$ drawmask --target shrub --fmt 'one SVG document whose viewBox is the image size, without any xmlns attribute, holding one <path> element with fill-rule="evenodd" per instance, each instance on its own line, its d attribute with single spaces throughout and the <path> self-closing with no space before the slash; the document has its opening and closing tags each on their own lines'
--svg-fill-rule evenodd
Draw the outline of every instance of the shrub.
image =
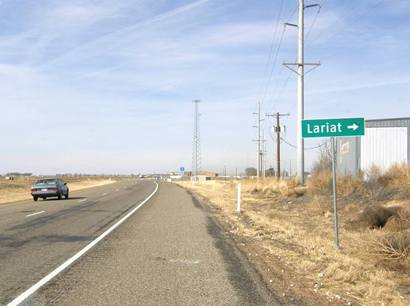
<svg viewBox="0 0 410 306">
<path fill-rule="evenodd" d="M 384 227 L 384 231 L 385 230 L 392 232 L 397 232 L 404 231 L 410 229 L 410 211 L 403 208 L 398 208 L 393 216 L 389 218 L 387 222 Z"/>
<path fill-rule="evenodd" d="M 395 164 L 387 171 L 382 175 L 379 176 L 379 183 L 385 186 L 405 187 L 410 188 L 410 165 L 402 164 Z"/>
<path fill-rule="evenodd" d="M 375 254 L 382 260 L 405 260 L 408 256 L 410 252 L 410 232 L 404 232 L 400 233 L 389 234 L 379 238 L 374 241 L 374 247 L 373 249 Z"/>
<path fill-rule="evenodd" d="M 341 176 L 337 178 L 337 189 L 338 195 L 345 196 L 349 196 L 359 192 L 359 193 L 363 193 L 364 191 L 364 186 L 363 181 L 360 177 L 348 176 Z"/>
<path fill-rule="evenodd" d="M 331 146 L 329 141 L 324 141 L 321 145 L 319 150 L 319 154 L 318 158 L 314 163 L 312 167 L 312 174 L 315 175 L 319 173 L 325 172 L 330 170 L 331 168 L 332 161 Z"/>
<path fill-rule="evenodd" d="M 320 172 L 315 172 L 315 174 L 307 181 L 307 185 L 309 189 L 312 194 L 330 194 L 332 190 L 332 174 L 330 170 L 324 170 Z"/>
<path fill-rule="evenodd" d="M 377 228 L 383 228 L 389 219 L 391 217 L 394 215 L 394 211 L 381 206 L 371 206 L 366 209 L 365 209 L 361 215 L 359 220 L 360 222 L 364 222 L 368 227 L 372 229 Z"/>
</svg>

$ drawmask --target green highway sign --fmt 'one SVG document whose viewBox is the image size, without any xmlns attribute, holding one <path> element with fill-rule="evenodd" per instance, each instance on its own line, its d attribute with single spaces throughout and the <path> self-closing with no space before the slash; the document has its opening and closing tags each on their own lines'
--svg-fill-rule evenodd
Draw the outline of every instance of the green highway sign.
<svg viewBox="0 0 410 306">
<path fill-rule="evenodd" d="M 339 119 L 328 119 L 306 120 L 302 120 L 302 138 L 321 137 L 338 137 L 359 136 L 363 136 L 365 133 L 365 122 L 364 118 L 343 118 Z"/>
</svg>

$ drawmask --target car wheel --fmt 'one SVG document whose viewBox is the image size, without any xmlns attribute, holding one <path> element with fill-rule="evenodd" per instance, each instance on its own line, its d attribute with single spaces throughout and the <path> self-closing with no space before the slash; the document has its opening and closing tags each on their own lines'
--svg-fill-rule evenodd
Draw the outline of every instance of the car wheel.
<svg viewBox="0 0 410 306">
<path fill-rule="evenodd" d="M 37 195 L 36 197 L 35 195 L 33 198 L 34 201 L 37 201 L 38 199 Z"/>
<path fill-rule="evenodd" d="M 59 201 L 60 200 L 61 200 L 62 197 L 60 193 L 57 195 Z"/>
<path fill-rule="evenodd" d="M 65 195 L 65 199 L 68 199 L 69 197 L 69 192 L 67 189 L 67 193 Z"/>
</svg>

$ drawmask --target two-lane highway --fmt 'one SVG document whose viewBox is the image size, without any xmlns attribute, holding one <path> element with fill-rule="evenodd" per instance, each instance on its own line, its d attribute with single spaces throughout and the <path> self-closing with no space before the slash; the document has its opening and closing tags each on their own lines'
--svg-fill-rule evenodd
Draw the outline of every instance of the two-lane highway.
<svg viewBox="0 0 410 306">
<path fill-rule="evenodd" d="M 112 184 L 72 193 L 69 200 L 57 200 L 51 199 L 35 202 L 29 201 L 0 205 L 0 304 L 6 304 L 46 275 L 101 234 L 127 212 L 150 195 L 156 187 L 155 182 L 145 181 L 126 180 Z"/>
<path fill-rule="evenodd" d="M 53 201 L 25 202 L 0 207 L 0 289 L 0 304 L 23 305 L 277 305 L 278 301 L 270 292 L 244 256 L 234 247 L 234 243 L 215 222 L 207 210 L 187 192 L 173 184 L 165 183 L 158 184 L 152 181 L 134 181 L 130 180 L 74 194 L 70 200 Z"/>
</svg>

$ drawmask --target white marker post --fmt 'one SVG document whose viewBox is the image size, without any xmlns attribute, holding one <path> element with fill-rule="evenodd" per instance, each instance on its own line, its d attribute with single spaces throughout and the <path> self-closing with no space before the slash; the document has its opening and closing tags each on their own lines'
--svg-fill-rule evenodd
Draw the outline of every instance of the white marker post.
<svg viewBox="0 0 410 306">
<path fill-rule="evenodd" d="M 241 203 L 241 184 L 242 183 L 238 182 L 237 187 L 237 208 L 236 210 L 239 214 L 241 211 L 241 207 L 240 209 Z"/>
</svg>

